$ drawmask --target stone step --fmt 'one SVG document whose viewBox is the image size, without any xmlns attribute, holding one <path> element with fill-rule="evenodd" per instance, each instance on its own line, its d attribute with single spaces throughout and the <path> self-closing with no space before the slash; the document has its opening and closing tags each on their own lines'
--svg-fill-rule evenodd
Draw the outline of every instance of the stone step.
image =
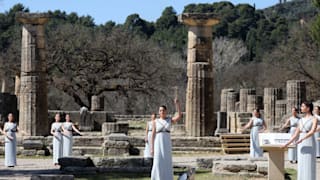
<svg viewBox="0 0 320 180">
<path fill-rule="evenodd" d="M 73 145 L 76 146 L 84 146 L 97 147 L 101 147 L 104 141 L 104 137 L 100 136 L 74 136 L 73 141 Z"/>
<path fill-rule="evenodd" d="M 230 147 L 250 147 L 250 143 L 230 143 L 226 144 L 223 144 L 223 147 L 227 147 L 225 148 Z"/>
<path fill-rule="evenodd" d="M 222 148 L 218 147 L 172 147 L 172 151 L 176 153 L 182 152 L 184 153 L 188 152 L 186 153 L 204 152 L 212 153 L 213 152 L 221 152 L 222 150 Z M 145 147 L 137 147 L 140 151 L 140 155 L 142 151 L 142 155 L 143 154 Z"/>
<path fill-rule="evenodd" d="M 235 152 L 243 153 L 250 152 L 250 147 L 233 147 L 231 148 L 223 148 L 224 152 L 227 153 L 237 153 Z"/>
<path fill-rule="evenodd" d="M 101 147 L 96 147 L 80 146 L 75 146 L 72 148 L 73 154 L 73 155 L 77 156 L 90 155 L 96 155 L 96 156 L 104 154 L 103 153 L 103 148 Z"/>
<path fill-rule="evenodd" d="M 102 135 L 101 131 L 93 131 L 91 132 L 82 132 L 80 133 L 84 136 L 101 136 Z"/>
<path fill-rule="evenodd" d="M 172 136 L 171 139 L 173 148 L 174 147 L 219 147 L 220 149 L 221 145 L 220 140 L 218 137 L 189 137 L 181 136 L 175 137 L 177 136 Z M 132 137 L 133 136 L 129 137 L 129 139 L 130 144 L 131 144 L 135 147 L 144 147 L 145 145 L 144 140 L 144 136 L 136 136 Z"/>
<path fill-rule="evenodd" d="M 250 135 L 248 134 L 223 134 L 220 136 L 222 148 L 224 153 L 246 153 L 250 151 Z"/>
</svg>

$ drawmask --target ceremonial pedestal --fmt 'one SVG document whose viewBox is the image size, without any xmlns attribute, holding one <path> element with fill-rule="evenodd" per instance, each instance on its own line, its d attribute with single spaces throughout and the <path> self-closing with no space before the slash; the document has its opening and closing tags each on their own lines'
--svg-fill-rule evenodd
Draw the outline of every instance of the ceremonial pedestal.
<svg viewBox="0 0 320 180">
<path fill-rule="evenodd" d="M 286 149 L 281 148 L 281 146 L 279 145 L 262 145 L 264 146 L 260 146 L 263 150 L 268 151 L 269 156 L 268 159 L 268 180 L 284 180 L 284 153 Z"/>
<path fill-rule="evenodd" d="M 268 151 L 268 180 L 284 180 L 284 172 L 285 174 L 284 167 L 284 152 L 288 149 L 286 148 L 280 148 L 286 143 L 287 143 L 291 136 L 290 134 L 286 133 L 260 133 L 259 136 L 259 140 L 260 146 L 263 150 Z"/>
</svg>

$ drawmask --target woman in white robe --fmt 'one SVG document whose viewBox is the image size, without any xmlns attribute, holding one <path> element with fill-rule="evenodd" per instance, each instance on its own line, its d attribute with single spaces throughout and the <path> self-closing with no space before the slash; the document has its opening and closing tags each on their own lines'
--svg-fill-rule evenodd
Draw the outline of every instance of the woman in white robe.
<svg viewBox="0 0 320 180">
<path fill-rule="evenodd" d="M 289 133 L 290 133 L 292 137 L 295 132 L 297 127 L 300 120 L 300 117 L 296 114 L 298 113 L 298 109 L 294 107 L 293 109 L 292 107 L 292 116 L 289 118 L 287 120 L 283 126 L 282 126 L 281 130 L 287 127 L 290 127 Z M 292 163 L 297 163 L 297 147 L 290 147 L 288 150 L 288 160 Z"/>
<path fill-rule="evenodd" d="M 9 113 L 8 116 L 8 123 L 7 121 L 4 125 L 3 133 L 5 136 L 5 166 L 9 167 L 13 167 L 16 166 L 16 133 L 18 130 L 17 124 L 14 122 L 14 118 L 12 113 Z"/>
<path fill-rule="evenodd" d="M 316 180 L 316 161 L 315 142 L 314 133 L 316 132 L 317 124 L 317 120 L 312 114 L 313 108 L 313 104 L 308 102 L 305 102 L 301 104 L 301 111 L 305 116 L 299 121 L 298 126 L 294 134 L 291 138 L 283 147 L 284 149 L 292 143 L 295 142 L 296 145 L 298 145 L 297 149 L 298 153 L 297 180 Z M 299 140 L 296 142 L 295 141 L 299 136 Z"/>
<path fill-rule="evenodd" d="M 255 158 L 262 157 L 263 155 L 263 151 L 259 144 L 259 133 L 264 132 L 266 129 L 266 124 L 264 120 L 260 118 L 260 114 L 259 109 L 255 109 L 253 112 L 253 116 L 245 126 L 244 126 L 242 131 L 248 128 L 251 128 L 250 135 L 250 157 Z"/>
<path fill-rule="evenodd" d="M 66 114 L 65 118 L 66 120 L 67 121 L 62 124 L 63 136 L 63 157 L 73 156 L 72 155 L 73 137 L 73 131 L 77 132 L 80 136 L 81 135 L 80 131 L 77 129 L 71 121 L 70 116 L 69 114 Z"/>
<path fill-rule="evenodd" d="M 150 143 L 151 145 L 152 131 L 152 126 L 153 122 L 155 119 L 156 118 L 156 114 L 154 112 L 151 116 L 151 121 L 148 121 L 146 125 L 145 138 L 145 143 L 144 158 L 152 158 L 151 152 L 151 148 Z"/>
<path fill-rule="evenodd" d="M 320 158 L 320 141 L 316 139 L 319 139 L 320 137 L 320 132 L 315 132 L 314 135 L 316 142 L 316 157 L 319 158 Z M 318 128 L 320 124 L 320 108 L 319 106 L 315 106 L 314 109 L 314 115 L 316 119 L 317 117 L 318 123 Z"/>
<path fill-rule="evenodd" d="M 166 106 L 160 106 L 159 111 L 159 118 L 153 121 L 151 150 L 151 154 L 153 154 L 153 164 L 151 174 L 151 180 L 173 180 L 172 152 L 171 139 L 170 132 L 171 124 L 176 122 L 181 119 L 182 115 L 179 102 L 175 98 L 175 105 L 178 112 L 173 118 L 167 117 L 167 110 Z"/>
<path fill-rule="evenodd" d="M 63 144 L 62 131 L 62 123 L 60 121 L 60 114 L 57 113 L 55 116 L 55 121 L 51 126 L 51 133 L 53 136 L 53 142 L 52 140 L 53 146 L 53 161 L 54 165 L 58 165 L 59 164 L 58 161 L 59 158 L 62 157 L 63 153 L 63 149 L 62 148 Z"/>
</svg>

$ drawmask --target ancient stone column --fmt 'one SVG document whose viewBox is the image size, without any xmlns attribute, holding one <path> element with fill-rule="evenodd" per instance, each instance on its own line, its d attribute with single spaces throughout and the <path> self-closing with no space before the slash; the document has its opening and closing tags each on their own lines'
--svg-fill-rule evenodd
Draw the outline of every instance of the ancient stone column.
<svg viewBox="0 0 320 180">
<path fill-rule="evenodd" d="M 91 111 L 102 111 L 104 108 L 104 99 L 105 98 L 94 95 L 93 97 L 92 95 L 91 102 Z"/>
<path fill-rule="evenodd" d="M 227 112 L 227 96 L 228 92 L 234 92 L 234 90 L 232 89 L 222 89 L 221 92 L 221 96 L 220 107 L 220 111 L 223 112 Z"/>
<path fill-rule="evenodd" d="M 272 129 L 274 127 L 275 123 L 275 116 L 276 110 L 275 112 L 276 102 L 277 100 L 282 99 L 282 93 L 281 89 L 275 88 L 264 88 L 264 98 L 263 96 L 264 102 L 264 119 L 266 123 L 268 128 Z"/>
<path fill-rule="evenodd" d="M 287 112 L 287 107 L 286 109 L 287 103 L 287 101 L 285 100 L 277 100 L 276 103 L 276 107 L 275 112 L 276 110 L 275 117 L 275 126 L 279 126 L 283 123 L 286 123 L 284 122 L 283 121 L 283 117 L 286 116 Z"/>
<path fill-rule="evenodd" d="M 235 112 L 236 108 L 236 103 L 238 100 L 239 95 L 238 92 L 228 92 L 227 95 L 227 112 Z"/>
<path fill-rule="evenodd" d="M 240 95 L 239 100 L 240 98 L 240 104 L 239 111 L 242 112 L 247 112 L 247 96 L 250 95 L 254 95 L 256 94 L 256 90 L 254 89 L 240 89 Z"/>
<path fill-rule="evenodd" d="M 44 13 L 18 13 L 16 16 L 17 20 L 23 23 L 22 32 L 21 64 L 21 77 L 19 119 L 20 127 L 27 135 L 45 135 L 49 134 L 48 114 L 47 95 L 47 91 L 46 72 L 47 68 L 46 61 L 44 24 L 49 20 L 49 15 Z"/>
<path fill-rule="evenodd" d="M 15 79 L 15 93 L 17 100 L 17 109 L 19 109 L 20 95 L 20 86 L 21 82 L 20 77 L 20 73 L 18 74 L 16 74 Z"/>
<path fill-rule="evenodd" d="M 1 93 L 7 93 L 7 82 L 6 78 L 2 78 L 1 87 Z"/>
<path fill-rule="evenodd" d="M 286 90 L 287 96 L 286 94 L 287 106 L 287 113 L 291 113 L 291 109 L 294 107 L 298 108 L 300 110 L 301 103 L 305 101 L 306 99 L 306 85 L 305 81 L 299 80 L 288 80 L 286 86 Z"/>
<path fill-rule="evenodd" d="M 258 95 L 247 95 L 247 108 L 246 112 L 253 112 L 253 110 L 257 108 L 259 109 L 263 109 L 263 97 Z"/>
<path fill-rule="evenodd" d="M 189 136 L 198 136 L 213 135 L 217 125 L 214 119 L 214 110 L 213 87 L 213 69 L 212 34 L 212 26 L 217 24 L 219 21 L 215 14 L 186 14 L 188 13 L 179 15 L 179 21 L 187 25 L 188 25 L 188 47 L 187 70 L 188 81 L 187 85 L 186 102 L 186 130 Z"/>
</svg>

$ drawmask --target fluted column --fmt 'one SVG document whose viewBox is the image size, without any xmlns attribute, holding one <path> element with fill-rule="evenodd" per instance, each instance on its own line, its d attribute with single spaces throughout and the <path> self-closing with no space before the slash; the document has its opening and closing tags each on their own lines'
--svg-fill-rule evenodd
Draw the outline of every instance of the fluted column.
<svg viewBox="0 0 320 180">
<path fill-rule="evenodd" d="M 247 112 L 247 104 L 248 104 L 247 100 L 247 96 L 250 95 L 254 95 L 256 94 L 256 90 L 254 89 L 240 89 L 240 98 L 239 96 L 240 102 L 239 111 L 242 112 Z M 251 112 L 250 110 L 249 112 Z"/>
<path fill-rule="evenodd" d="M 188 13 L 179 15 L 179 21 L 187 25 L 188 27 L 188 46 L 187 69 L 188 82 L 187 86 L 186 103 L 186 129 L 189 136 L 199 136 L 212 135 L 217 125 L 214 119 L 213 84 L 213 67 L 212 60 L 213 56 L 212 47 L 212 26 L 217 24 L 219 22 L 215 14 L 186 14 Z"/>
<path fill-rule="evenodd" d="M 286 122 L 284 122 L 282 121 L 284 116 L 288 115 L 287 114 L 287 101 L 285 100 L 277 100 L 276 103 L 276 107 L 275 112 L 276 110 L 275 117 L 275 126 L 280 126 Z M 291 116 L 291 113 L 290 114 Z"/>
<path fill-rule="evenodd" d="M 227 96 L 228 92 L 234 92 L 234 90 L 232 89 L 222 89 L 221 92 L 220 107 L 220 111 L 223 112 L 227 112 Z"/>
<path fill-rule="evenodd" d="M 18 13 L 16 17 L 18 21 L 23 23 L 22 32 L 21 64 L 21 76 L 19 110 L 19 119 L 20 127 L 27 135 L 44 135 L 49 134 L 48 114 L 47 95 L 47 85 L 46 78 L 47 74 L 45 43 L 45 36 L 44 25 L 49 19 L 49 15 L 44 13 Z"/>
<path fill-rule="evenodd" d="M 247 111 L 245 112 L 253 112 L 253 110 L 258 108 L 259 109 L 263 109 L 263 97 L 258 95 L 248 95 L 247 98 Z"/>
<path fill-rule="evenodd" d="M 306 85 L 305 81 L 299 80 L 288 80 L 286 86 L 286 90 L 287 94 L 286 98 L 287 102 L 287 113 L 291 113 L 292 108 L 295 107 L 298 109 L 300 109 L 301 103 L 305 101 L 306 99 Z"/>
<path fill-rule="evenodd" d="M 282 93 L 281 89 L 275 88 L 264 88 L 264 118 L 268 128 L 272 129 L 275 125 L 276 112 L 275 107 L 276 109 L 276 101 L 281 99 L 282 97 Z"/>
</svg>

